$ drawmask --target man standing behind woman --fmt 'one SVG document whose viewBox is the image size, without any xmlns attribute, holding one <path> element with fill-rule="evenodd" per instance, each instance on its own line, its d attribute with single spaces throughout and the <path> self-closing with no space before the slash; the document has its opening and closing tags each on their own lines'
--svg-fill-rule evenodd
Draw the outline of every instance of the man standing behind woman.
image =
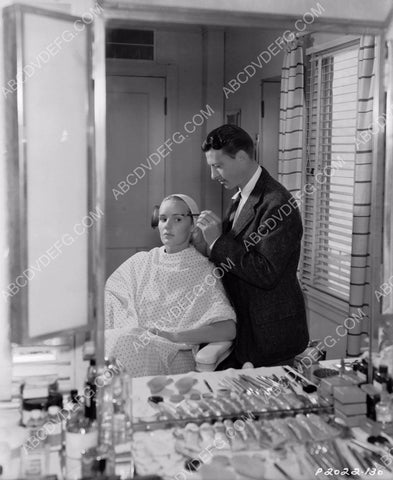
<svg viewBox="0 0 393 480">
<path fill-rule="evenodd" d="M 216 180 L 227 189 L 238 189 L 232 199 L 232 203 L 223 221 L 212 211 L 203 211 L 195 224 L 200 228 L 199 249 L 206 252 L 210 260 L 217 265 L 229 258 L 236 265 L 223 277 L 223 283 L 237 315 L 237 334 L 234 350 L 220 368 L 239 368 L 248 361 L 257 367 L 292 363 L 295 356 L 306 348 L 309 338 L 303 295 L 297 277 L 297 272 L 303 229 L 300 215 L 293 198 L 284 186 L 271 177 L 266 170 L 254 161 L 254 143 L 249 134 L 239 127 L 232 125 L 224 125 L 210 132 L 202 146 L 211 174 L 212 180 Z"/>
</svg>

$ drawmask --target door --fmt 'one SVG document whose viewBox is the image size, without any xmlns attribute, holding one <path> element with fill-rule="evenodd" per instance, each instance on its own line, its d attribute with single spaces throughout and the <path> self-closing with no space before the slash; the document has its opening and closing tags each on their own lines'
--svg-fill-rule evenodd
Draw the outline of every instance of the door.
<svg viewBox="0 0 393 480">
<path fill-rule="evenodd" d="M 138 251 L 150 249 L 160 244 L 158 232 L 150 228 L 150 219 L 153 206 L 160 203 L 165 194 L 165 159 L 156 151 L 165 142 L 165 78 L 157 77 L 107 76 L 107 158 L 106 191 L 106 270 L 107 277 L 124 261 Z"/>
<path fill-rule="evenodd" d="M 261 86 L 262 104 L 262 117 L 261 140 L 261 163 L 276 180 L 278 177 L 278 162 L 279 140 L 279 128 L 280 106 L 280 81 L 273 81 L 263 81 Z"/>
</svg>

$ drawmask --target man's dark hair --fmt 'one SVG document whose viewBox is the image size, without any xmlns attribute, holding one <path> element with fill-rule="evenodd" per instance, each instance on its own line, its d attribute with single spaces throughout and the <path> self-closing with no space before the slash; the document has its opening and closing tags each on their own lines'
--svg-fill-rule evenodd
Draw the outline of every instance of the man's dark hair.
<svg viewBox="0 0 393 480">
<path fill-rule="evenodd" d="M 202 151 L 207 152 L 212 148 L 216 150 L 222 149 L 224 153 L 232 157 L 234 157 L 239 150 L 244 150 L 252 160 L 254 157 L 254 142 L 248 133 L 240 127 L 229 124 L 225 124 L 211 131 L 202 145 Z"/>
</svg>

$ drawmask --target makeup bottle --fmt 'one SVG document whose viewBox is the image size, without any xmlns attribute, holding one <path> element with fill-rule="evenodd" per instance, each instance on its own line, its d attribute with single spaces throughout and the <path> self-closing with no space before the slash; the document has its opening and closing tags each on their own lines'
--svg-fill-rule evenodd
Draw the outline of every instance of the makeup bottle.
<svg viewBox="0 0 393 480">
<path fill-rule="evenodd" d="M 46 428 L 44 411 L 42 410 L 36 409 L 31 411 L 31 415 L 26 425 L 29 431 L 29 435 L 28 439 L 24 444 L 22 448 L 21 467 L 20 474 L 22 478 L 36 478 L 43 477 L 48 474 L 49 460 L 49 446 L 47 442 Z"/>
<path fill-rule="evenodd" d="M 90 448 L 95 447 L 98 441 L 98 432 L 95 408 L 91 408 L 83 409 L 84 405 L 80 402 L 79 407 L 75 407 L 66 425 L 65 440 L 65 458 L 66 480 L 77 480 L 81 478 L 82 474 L 82 453 Z"/>
<path fill-rule="evenodd" d="M 378 372 L 379 376 L 379 381 L 382 383 L 386 383 L 387 391 L 389 394 L 392 393 L 392 380 L 388 372 L 388 365 L 384 365 L 380 364 Z"/>
<path fill-rule="evenodd" d="M 96 478 L 97 471 L 95 469 L 97 465 L 101 465 L 103 469 L 100 474 L 108 476 L 114 475 L 115 471 L 115 458 L 113 426 L 114 413 L 113 402 L 113 388 L 112 381 L 105 379 L 105 374 L 98 376 L 99 384 L 99 391 L 98 393 L 100 405 L 100 422 L 98 438 L 98 445 L 84 450 L 82 453 L 82 476 L 87 478 L 91 477 Z"/>
<path fill-rule="evenodd" d="M 393 430 L 393 418 L 392 401 L 388 392 L 386 382 L 382 383 L 381 397 L 380 401 L 376 405 L 376 421 L 380 424 L 382 431 L 386 432 L 387 434 L 391 434 Z"/>
<path fill-rule="evenodd" d="M 61 408 L 57 405 L 50 405 L 48 408 L 48 420 L 47 424 L 48 426 L 47 430 L 48 435 L 47 440 L 49 445 L 51 449 L 56 450 L 60 450 L 62 443 L 62 425 Z"/>
<path fill-rule="evenodd" d="M 96 362 L 94 358 L 90 359 L 90 363 L 87 371 L 87 375 L 85 383 L 85 406 L 86 416 L 90 416 L 95 414 L 96 410 L 97 398 L 96 400 L 97 392 L 96 379 L 97 373 L 96 366 Z M 89 411 L 91 410 L 95 411 L 92 413 Z"/>
</svg>

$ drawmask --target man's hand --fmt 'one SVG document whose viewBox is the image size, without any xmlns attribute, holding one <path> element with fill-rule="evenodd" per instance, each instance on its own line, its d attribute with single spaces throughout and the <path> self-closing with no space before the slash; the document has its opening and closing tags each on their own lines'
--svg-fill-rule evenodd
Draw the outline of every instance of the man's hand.
<svg viewBox="0 0 393 480">
<path fill-rule="evenodd" d="M 209 211 L 202 211 L 199 216 L 197 220 L 196 225 L 201 230 L 205 240 L 209 247 L 221 236 L 222 232 L 222 223 L 220 218 L 213 212 L 208 210 Z"/>
<path fill-rule="evenodd" d="M 200 253 L 205 256 L 208 256 L 208 246 L 205 240 L 202 231 L 197 227 L 193 229 L 193 230 L 191 238 L 191 242 L 195 249 Z"/>
</svg>

